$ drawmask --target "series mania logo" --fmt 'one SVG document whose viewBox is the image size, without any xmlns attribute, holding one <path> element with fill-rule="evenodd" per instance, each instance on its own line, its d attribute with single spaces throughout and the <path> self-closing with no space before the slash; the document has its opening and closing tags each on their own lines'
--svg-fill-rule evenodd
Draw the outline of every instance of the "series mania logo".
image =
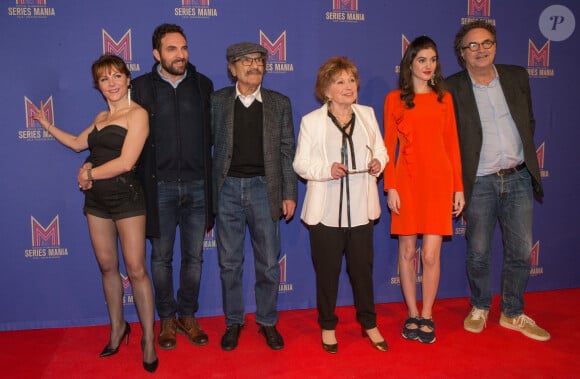
<svg viewBox="0 0 580 379">
<path fill-rule="evenodd" d="M 46 5 L 46 0 L 15 0 L 15 6 L 11 7 L 8 7 L 8 15 L 19 18 L 46 18 L 50 17 L 55 16 L 55 9 Z"/>
<path fill-rule="evenodd" d="M 403 57 L 410 43 L 410 42 L 407 37 L 403 34 L 401 36 L 401 58 Z M 395 73 L 400 73 L 400 66 L 398 63 L 395 67 Z"/>
<path fill-rule="evenodd" d="M 454 218 L 453 225 L 454 223 L 454 234 L 457 235 L 465 235 L 466 227 L 467 222 L 463 214 L 460 217 Z"/>
<path fill-rule="evenodd" d="M 31 216 L 31 240 L 32 247 L 24 251 L 25 258 L 36 259 L 58 258 L 69 255 L 67 248 L 60 247 L 59 217 L 57 214 L 50 223 L 45 227 L 33 216 Z"/>
<path fill-rule="evenodd" d="M 174 15 L 179 16 L 183 18 L 204 18 L 217 17 L 218 13 L 216 8 L 210 8 L 210 0 L 181 0 L 181 7 L 174 8 Z"/>
<path fill-rule="evenodd" d="M 530 271 L 530 276 L 538 276 L 543 274 L 543 267 L 539 266 L 540 244 L 540 240 L 533 245 L 529 260 L 531 266 Z"/>
<path fill-rule="evenodd" d="M 123 289 L 123 305 L 134 305 L 134 295 L 133 295 L 131 283 L 127 275 L 120 273 L 121 280 Z"/>
<path fill-rule="evenodd" d="M 215 228 L 210 229 L 212 230 L 206 231 L 204 238 L 203 244 L 203 248 L 204 250 L 209 249 L 215 249 L 217 246 L 215 235 Z"/>
<path fill-rule="evenodd" d="M 414 261 L 414 266 L 415 272 L 417 276 L 417 283 L 421 283 L 422 281 L 422 275 L 421 254 L 421 249 L 420 247 L 416 249 Z M 390 278 L 390 284 L 393 285 L 400 285 L 400 275 L 398 265 L 397 266 L 397 276 L 393 277 Z"/>
<path fill-rule="evenodd" d="M 468 0 L 467 16 L 461 18 L 461 24 L 464 25 L 474 21 L 483 20 L 495 25 L 496 21 L 490 17 L 491 11 L 491 0 Z"/>
<path fill-rule="evenodd" d="M 338 22 L 346 22 L 355 23 L 360 21 L 364 23 L 366 14 L 359 12 L 359 0 L 332 0 L 332 10 L 325 13 L 325 18 L 327 21 Z"/>
<path fill-rule="evenodd" d="M 129 71 L 134 72 L 140 71 L 140 65 L 137 63 L 132 63 L 132 44 L 131 29 L 127 30 L 127 31 L 118 41 L 113 38 L 105 29 L 102 29 L 102 48 L 103 54 L 109 54 L 116 55 L 123 59 L 125 62 Z"/>
<path fill-rule="evenodd" d="M 28 97 L 24 96 L 24 100 L 26 121 L 26 130 L 18 130 L 18 138 L 22 140 L 34 141 L 43 140 L 51 140 L 54 138 L 46 131 L 32 118 L 37 113 L 43 112 L 50 123 L 54 125 L 54 117 L 53 100 L 51 95 L 45 102 L 41 101 L 38 108 Z"/>
<path fill-rule="evenodd" d="M 287 257 L 285 253 L 279 261 L 280 269 L 280 274 L 279 293 L 284 293 L 293 291 L 293 284 L 288 282 L 287 279 Z"/>
<path fill-rule="evenodd" d="M 550 63 L 550 40 L 547 40 L 543 46 L 539 50 L 530 38 L 528 44 L 528 73 L 531 78 L 545 78 L 554 76 L 554 70 L 549 67 Z"/>
<path fill-rule="evenodd" d="M 293 63 L 287 63 L 287 54 L 286 31 L 283 31 L 273 43 L 264 32 L 260 29 L 259 39 L 260 37 L 260 45 L 268 51 L 268 58 L 265 69 L 271 73 L 285 73 L 294 71 Z"/>
<path fill-rule="evenodd" d="M 545 142 L 541 142 L 543 143 L 536 149 L 536 153 L 539 166 L 540 172 L 541 177 L 549 177 L 549 171 L 545 168 L 544 164 L 545 160 Z"/>
</svg>

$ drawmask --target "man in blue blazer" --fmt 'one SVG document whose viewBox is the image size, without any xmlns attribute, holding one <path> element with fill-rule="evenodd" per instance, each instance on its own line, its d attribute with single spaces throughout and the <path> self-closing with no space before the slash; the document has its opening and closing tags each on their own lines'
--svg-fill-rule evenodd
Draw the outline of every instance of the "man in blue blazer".
<svg viewBox="0 0 580 379">
<path fill-rule="evenodd" d="M 213 141 L 214 145 L 213 171 L 214 210 L 216 214 L 216 232 L 226 329 L 221 341 L 222 349 L 228 351 L 236 348 L 244 319 L 243 281 L 244 243 L 247 224 L 251 238 L 256 275 L 255 290 L 256 308 L 255 319 L 270 348 L 276 350 L 283 349 L 284 341 L 277 329 L 277 299 L 280 276 L 279 258 L 280 252 L 280 219 L 290 220 L 295 212 L 297 196 L 297 178 L 292 167 L 295 151 L 295 143 L 291 104 L 289 98 L 277 92 L 261 87 L 268 51 L 257 43 L 243 42 L 228 47 L 226 52 L 228 75 L 235 85 L 224 88 L 212 94 L 211 100 Z"/>
<path fill-rule="evenodd" d="M 543 192 L 537 157 L 533 138 L 535 129 L 528 75 L 525 69 L 519 66 L 494 64 L 496 49 L 496 28 L 485 21 L 475 21 L 462 27 L 455 37 L 455 50 L 458 61 L 464 70 L 447 78 L 446 84 L 453 97 L 460 145 L 466 206 L 467 273 L 471 291 L 471 311 L 464 321 L 464 329 L 478 334 L 485 327 L 491 304 L 490 275 L 492 242 L 496 223 L 500 223 L 503 238 L 504 252 L 502 276 L 500 325 L 506 328 L 519 331 L 527 337 L 541 341 L 550 340 L 550 334 L 524 313 L 524 294 L 530 271 L 529 259 L 532 248 L 533 197 L 541 200 Z"/>
</svg>

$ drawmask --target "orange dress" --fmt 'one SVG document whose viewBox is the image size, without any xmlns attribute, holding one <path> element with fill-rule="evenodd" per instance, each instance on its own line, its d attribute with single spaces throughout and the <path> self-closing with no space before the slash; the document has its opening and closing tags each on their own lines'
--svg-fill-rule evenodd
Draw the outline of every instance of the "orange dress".
<svg viewBox="0 0 580 379">
<path fill-rule="evenodd" d="M 425 234 L 452 235 L 453 193 L 463 191 L 460 156 L 455 117 L 451 95 L 447 92 L 440 103 L 437 99 L 437 94 L 433 92 L 414 95 L 414 108 L 408 109 L 400 98 L 400 90 L 394 90 L 386 96 L 384 107 L 385 144 L 388 152 L 394 155 L 398 141 L 399 147 L 396 161 L 391 159 L 386 166 L 384 172 L 384 190 L 397 189 L 400 199 L 399 215 L 391 213 L 391 233 L 399 235 Z"/>
</svg>

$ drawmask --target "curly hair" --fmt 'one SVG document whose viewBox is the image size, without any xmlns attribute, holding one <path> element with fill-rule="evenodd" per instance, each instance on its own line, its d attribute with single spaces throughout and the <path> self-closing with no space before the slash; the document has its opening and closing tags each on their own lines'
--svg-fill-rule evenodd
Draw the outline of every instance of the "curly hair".
<svg viewBox="0 0 580 379">
<path fill-rule="evenodd" d="M 464 25 L 457 33 L 455 37 L 454 44 L 454 51 L 459 65 L 465 70 L 465 61 L 462 56 L 462 51 L 464 44 L 464 38 L 467 33 L 472 30 L 480 28 L 486 30 L 493 36 L 493 40 L 497 43 L 496 30 L 494 25 L 489 22 L 485 20 L 477 20 Z"/>
<path fill-rule="evenodd" d="M 414 104 L 415 90 L 413 84 L 411 67 L 415 58 L 421 50 L 432 49 L 435 51 L 436 56 L 438 56 L 437 44 L 430 38 L 426 36 L 420 36 L 413 40 L 409 45 L 404 54 L 400 64 L 399 85 L 401 92 L 400 98 L 405 102 L 407 108 L 413 108 Z M 437 60 L 437 64 L 432 79 L 428 81 L 428 86 L 432 88 L 438 95 L 438 101 L 442 101 L 445 93 L 444 88 L 442 70 L 439 60 Z"/>
<path fill-rule="evenodd" d="M 347 57 L 335 56 L 337 57 L 332 57 L 322 64 L 318 71 L 315 89 L 315 96 L 321 104 L 328 102 L 328 99 L 325 93 L 334 80 L 341 72 L 345 71 L 353 75 L 357 84 L 357 91 L 360 85 L 357 66 Z"/>
</svg>

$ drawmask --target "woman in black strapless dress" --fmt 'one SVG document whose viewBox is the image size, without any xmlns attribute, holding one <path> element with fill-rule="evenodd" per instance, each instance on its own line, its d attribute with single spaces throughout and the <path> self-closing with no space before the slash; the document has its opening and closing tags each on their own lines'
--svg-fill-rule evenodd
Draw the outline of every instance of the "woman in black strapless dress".
<svg viewBox="0 0 580 379">
<path fill-rule="evenodd" d="M 152 373 L 159 366 L 154 344 L 154 309 L 152 287 L 146 267 L 145 250 L 145 205 L 143 191 L 134 169 L 149 132 L 148 115 L 144 109 L 130 100 L 129 88 L 130 82 L 130 73 L 122 59 L 113 55 L 102 55 L 92 66 L 94 85 L 102 94 L 108 105 L 108 109 L 98 114 L 91 126 L 76 136 L 63 131 L 49 122 L 42 111 L 33 116 L 46 131 L 62 144 L 78 152 L 89 149 L 91 154 L 79 171 L 78 178 L 79 187 L 85 194 L 84 212 L 87 218 L 91 240 L 102 276 L 105 298 L 111 325 L 109 342 L 99 356 L 105 357 L 116 354 L 123 340 L 128 343 L 130 328 L 123 315 L 123 288 L 119 271 L 118 240 L 120 240 L 125 267 L 132 286 L 135 303 L 143 332 L 141 343 L 143 355 L 143 367 Z"/>
</svg>

